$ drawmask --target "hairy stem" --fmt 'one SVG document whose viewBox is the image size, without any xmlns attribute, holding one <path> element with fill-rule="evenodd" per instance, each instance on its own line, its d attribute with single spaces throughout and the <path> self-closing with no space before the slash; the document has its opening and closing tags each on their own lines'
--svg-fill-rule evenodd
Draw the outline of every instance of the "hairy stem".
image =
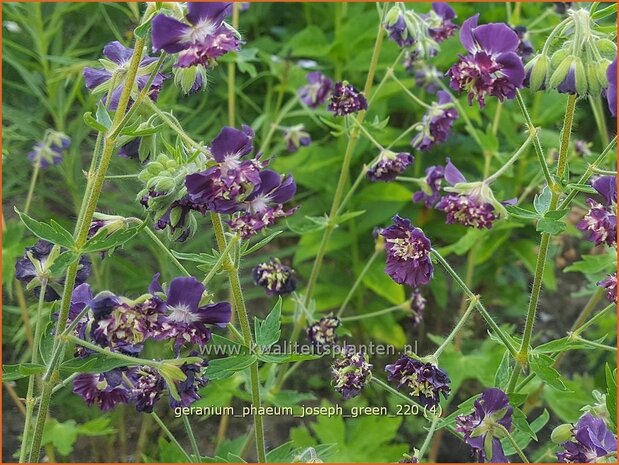
<svg viewBox="0 0 619 465">
<path fill-rule="evenodd" d="M 229 256 L 226 252 L 223 267 L 227 272 L 234 302 L 234 307 L 236 311 L 241 328 L 244 344 L 251 349 L 253 346 L 253 341 L 249 319 L 240 282 L 238 269 L 235 264 L 231 261 Z M 256 414 L 254 417 L 254 426 L 258 460 L 259 463 L 266 463 L 266 451 L 264 439 L 264 428 L 262 415 Z M 257 409 L 261 407 L 260 385 L 258 360 L 250 366 L 250 385 L 252 400 L 252 405 Z M 219 251 L 223 256 L 227 246 L 223 224 L 220 216 L 215 213 L 211 213 L 211 218 Z"/>
</svg>

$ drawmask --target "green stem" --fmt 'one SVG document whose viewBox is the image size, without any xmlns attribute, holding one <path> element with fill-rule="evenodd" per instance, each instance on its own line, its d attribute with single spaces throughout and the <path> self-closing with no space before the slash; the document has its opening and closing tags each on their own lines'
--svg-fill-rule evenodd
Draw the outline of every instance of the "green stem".
<svg viewBox="0 0 619 465">
<path fill-rule="evenodd" d="M 597 348 L 608 351 L 617 352 L 617 347 L 610 346 L 599 343 L 592 341 L 587 340 L 579 336 L 577 336 L 573 338 L 573 339 L 591 347 Z"/>
<path fill-rule="evenodd" d="M 390 68 L 387 73 L 390 74 L 391 79 L 397 83 L 402 89 L 414 102 L 423 107 L 427 109 L 432 109 L 432 106 L 424 102 L 418 97 L 413 94 L 395 75 Z"/>
<path fill-rule="evenodd" d="M 170 259 L 175 265 L 183 274 L 187 276 L 192 276 L 188 271 L 173 254 L 170 250 L 159 238 L 156 233 L 154 233 L 148 226 L 143 229 L 148 236 Z"/>
<path fill-rule="evenodd" d="M 465 324 L 468 318 L 479 302 L 479 298 L 477 297 L 472 298 L 469 304 L 467 309 L 451 332 L 446 338 L 442 344 L 437 348 L 433 355 L 433 358 L 438 359 L 447 346 L 449 345 L 455 336 L 462 328 Z"/>
<path fill-rule="evenodd" d="M 229 253 L 237 243 L 239 239 L 239 236 L 235 235 L 227 244 L 224 249 L 221 253 L 217 261 L 210 270 L 205 277 L 202 282 L 205 286 L 209 283 L 212 278 L 220 269 L 225 261 L 229 259 Z"/>
<path fill-rule="evenodd" d="M 86 242 L 90 224 L 96 208 L 116 142 L 114 137 L 105 135 L 102 156 L 93 181 L 91 190 L 86 192 L 88 196 L 84 200 L 84 208 L 80 211 L 74 236 L 77 251 L 81 249 Z M 29 455 L 29 462 L 37 462 L 39 457 L 43 432 L 47 416 L 54 383 L 53 375 L 62 358 L 62 354 L 48 364 L 44 378 L 43 388 L 36 421 L 33 440 Z M 135 44 L 133 54 L 128 67 L 126 79 L 112 124 L 112 128 L 117 128 L 121 121 L 126 110 L 141 59 L 145 43 L 145 39 L 137 38 Z M 79 261 L 74 262 L 67 269 L 58 320 L 55 334 L 60 335 L 65 330 L 72 294 L 79 265 Z M 63 347 L 64 343 L 56 338 L 54 342 L 54 349 Z"/>
<path fill-rule="evenodd" d="M 509 431 L 502 425 L 498 424 L 498 425 L 508 439 L 509 441 L 516 451 L 516 452 L 520 458 L 523 462 L 524 463 L 530 463 L 529 461 Z"/>
<path fill-rule="evenodd" d="M 241 328 L 244 343 L 248 348 L 253 348 L 253 342 L 250 324 L 239 277 L 238 270 L 230 259 L 228 254 L 225 254 L 226 258 L 223 265 L 228 275 L 230 285 L 233 297 L 234 305 Z M 266 463 L 266 451 L 264 437 L 264 428 L 262 415 L 256 414 L 254 417 L 254 424 L 258 461 L 260 463 Z M 260 386 L 260 382 L 258 366 L 258 360 L 250 366 L 250 385 L 252 401 L 252 405 L 257 409 L 261 408 Z M 227 247 L 223 224 L 220 216 L 215 213 L 211 213 L 211 219 L 218 248 L 222 256 Z"/>
<path fill-rule="evenodd" d="M 550 234 L 545 232 L 541 234 L 541 239 L 537 259 L 531 295 L 529 302 L 523 336 L 517 360 L 522 366 L 526 365 L 528 358 L 529 348 L 535 321 L 537 307 L 541 291 L 544 271 L 550 242 Z M 561 141 L 557 169 L 557 178 L 562 179 L 567 169 L 567 164 L 568 152 L 577 96 L 571 94 L 568 99 L 561 137 Z M 552 192 L 549 211 L 556 211 L 560 193 L 555 187 Z"/>
<path fill-rule="evenodd" d="M 157 107 L 157 105 L 150 99 L 146 99 L 145 102 L 151 111 L 156 114 L 159 119 L 169 127 L 190 147 L 196 150 L 204 153 L 208 153 L 206 147 L 202 146 L 192 139 L 174 119 Z"/>
<path fill-rule="evenodd" d="M 356 121 L 356 119 L 352 119 L 355 124 L 361 131 L 372 144 L 380 151 L 382 151 L 386 149 L 378 142 L 376 140 L 367 130 L 364 126 Z"/>
<path fill-rule="evenodd" d="M 534 143 L 535 151 L 545 179 L 549 187 L 553 187 L 554 182 L 544 155 L 543 149 L 538 135 L 534 125 L 527 109 L 523 98 L 519 91 L 517 91 L 517 101 L 526 123 L 528 127 L 529 131 L 535 131 Z"/>
<path fill-rule="evenodd" d="M 399 391 L 395 389 L 385 382 L 378 378 L 372 377 L 370 380 L 379 386 L 383 389 L 401 399 L 408 403 L 408 404 L 413 405 L 420 407 L 421 411 L 423 411 L 424 407 L 417 403 L 412 399 Z"/>
<path fill-rule="evenodd" d="M 287 114 L 291 111 L 298 102 L 297 96 L 296 96 L 289 100 L 286 104 L 281 110 L 278 115 L 276 119 L 271 125 L 267 134 L 263 140 L 259 152 L 265 152 L 268 147 L 273 136 L 278 127 Z"/>
<path fill-rule="evenodd" d="M 506 393 L 512 393 L 516 391 L 517 389 L 516 385 L 518 381 L 522 366 L 516 363 L 514 366 L 508 382 L 507 389 Z"/>
<path fill-rule="evenodd" d="M 510 340 L 496 323 L 483 305 L 479 299 L 477 301 L 475 306 L 490 327 L 496 335 L 503 343 L 513 357 L 516 358 L 517 353 Z M 433 256 L 443 267 L 447 272 L 456 282 L 470 299 L 478 299 L 478 298 L 468 287 L 446 260 L 441 256 L 439 252 L 432 248 L 431 252 Z"/>
<path fill-rule="evenodd" d="M 336 315 L 337 317 L 341 317 L 347 305 L 351 299 L 354 294 L 356 290 L 363 280 L 363 279 L 370 269 L 373 263 L 381 252 L 380 250 L 376 249 L 357 278 L 355 282 L 341 305 Z"/>
<path fill-rule="evenodd" d="M 406 303 L 390 307 L 377 311 L 369 313 L 363 314 L 347 317 L 340 318 L 340 321 L 346 322 L 347 321 L 354 321 L 366 319 L 375 317 L 387 314 L 392 313 L 399 310 L 404 311 L 410 313 L 410 311 L 405 308 Z"/>
<path fill-rule="evenodd" d="M 173 434 L 168 428 L 159 416 L 154 412 L 149 415 L 151 415 L 162 430 L 173 444 L 175 444 L 180 451 L 185 457 L 189 463 L 196 463 L 192 458 L 184 449 Z"/>
<path fill-rule="evenodd" d="M 507 171 L 524 152 L 529 146 L 535 137 L 537 137 L 537 129 L 534 128 L 529 134 L 528 138 L 525 141 L 521 146 L 508 161 L 503 164 L 503 166 L 492 175 L 485 180 L 485 183 L 489 185 L 490 184 L 495 181 Z"/>
<path fill-rule="evenodd" d="M 32 201 L 33 195 L 37 181 L 40 170 L 40 158 L 37 158 L 34 167 L 32 174 L 30 183 L 27 196 L 24 207 L 24 213 L 27 214 L 29 210 Z"/>
<path fill-rule="evenodd" d="M 34 390 L 36 382 L 36 376 L 32 374 L 29 378 L 25 402 L 26 408 L 25 420 L 19 457 L 19 463 L 25 462 L 28 441 L 30 437 L 32 424 L 32 419 L 35 403 L 34 394 Z M 47 280 L 43 279 L 39 292 L 39 296 L 37 310 L 37 319 L 36 323 L 31 357 L 31 361 L 34 365 L 39 362 L 39 341 L 41 337 L 41 331 L 43 316 L 43 307 L 45 302 L 44 298 L 47 287 Z"/>
<path fill-rule="evenodd" d="M 581 324 L 577 329 L 572 332 L 572 336 L 576 336 L 580 334 L 589 327 L 602 317 L 608 312 L 616 308 L 616 304 L 611 304 L 601 310 L 593 317 L 585 323 Z"/>
<path fill-rule="evenodd" d="M 182 417 L 184 425 L 192 447 L 193 452 L 196 457 L 198 463 L 202 462 L 201 461 L 201 456 L 197 442 L 192 428 L 188 418 L 185 414 Z"/>
<path fill-rule="evenodd" d="M 590 95 L 589 98 L 590 105 L 599 131 L 601 140 L 603 145 L 607 146 L 609 142 L 608 130 L 602 107 L 601 95 L 594 96 Z"/>
<path fill-rule="evenodd" d="M 129 366 L 137 366 L 146 365 L 154 368 L 158 368 L 161 366 L 161 362 L 129 356 L 121 353 L 112 351 L 108 348 L 103 348 L 95 344 L 91 343 L 73 335 L 64 335 L 63 338 L 68 342 L 70 342 L 106 356 L 129 363 Z"/>
<path fill-rule="evenodd" d="M 431 443 L 433 437 L 436 430 L 436 427 L 440 418 L 438 415 L 434 415 L 427 435 L 422 446 L 419 451 L 418 458 L 421 461 Z"/>
</svg>

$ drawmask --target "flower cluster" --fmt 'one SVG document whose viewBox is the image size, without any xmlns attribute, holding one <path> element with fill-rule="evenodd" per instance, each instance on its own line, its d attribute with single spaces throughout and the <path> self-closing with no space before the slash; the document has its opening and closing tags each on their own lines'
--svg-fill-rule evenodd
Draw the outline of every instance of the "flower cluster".
<svg viewBox="0 0 619 465">
<path fill-rule="evenodd" d="M 193 277 L 174 278 L 166 289 L 160 286 L 158 273 L 154 278 L 147 293 L 134 300 L 105 291 L 93 297 L 89 285 L 83 284 L 73 292 L 69 316 L 70 323 L 79 317 L 73 334 L 87 342 L 112 351 L 133 357 L 139 356 L 147 340 L 162 341 L 173 341 L 173 347 L 177 357 L 181 357 L 181 349 L 197 347 L 202 349 L 211 337 L 211 326 L 225 327 L 231 319 L 231 305 L 226 302 L 210 302 L 202 284 Z M 197 391 L 206 381 L 201 374 L 206 361 L 196 356 L 198 352 L 192 351 L 189 359 L 178 358 L 171 362 L 161 362 L 160 366 L 141 366 L 138 358 L 134 366 L 102 373 L 79 375 L 74 382 L 74 392 L 82 396 L 89 405 L 97 404 L 104 411 L 119 403 L 133 403 L 138 411 L 150 412 L 167 387 L 171 392 L 170 402 L 172 406 L 187 405 L 199 398 Z M 94 350 L 82 347 L 77 343 L 76 356 L 88 356 Z"/>
<path fill-rule="evenodd" d="M 431 242 L 419 228 L 415 228 L 409 220 L 396 215 L 392 219 L 394 224 L 384 229 L 380 233 L 385 240 L 385 248 L 387 256 L 385 272 L 398 284 L 405 284 L 414 288 L 430 283 L 433 273 L 433 266 L 430 258 Z"/>
<path fill-rule="evenodd" d="M 293 269 L 281 263 L 279 259 L 275 258 L 271 258 L 268 262 L 262 263 L 253 268 L 252 274 L 255 284 L 264 288 L 267 295 L 284 295 L 292 293 L 296 288 L 296 280 Z"/>
<path fill-rule="evenodd" d="M 71 139 L 62 132 L 47 130 L 42 140 L 36 143 L 33 148 L 28 154 L 28 159 L 33 165 L 43 169 L 48 167 L 51 165 L 56 165 L 62 162 L 64 152 L 71 146 Z"/>
<path fill-rule="evenodd" d="M 413 163 L 414 157 L 407 153 L 397 153 L 386 149 L 381 151 L 377 160 L 367 171 L 366 176 L 370 181 L 375 182 L 381 181 L 386 182 L 395 180 L 397 176 L 401 175 L 407 167 Z"/>
<path fill-rule="evenodd" d="M 285 129 L 284 134 L 284 143 L 286 144 L 287 150 L 291 153 L 298 151 L 299 147 L 304 146 L 308 146 L 311 142 L 311 138 L 310 134 L 306 131 L 303 124 L 299 124 Z"/>
<path fill-rule="evenodd" d="M 307 106 L 314 109 L 326 102 L 330 96 L 333 89 L 333 81 L 318 71 L 308 73 L 307 78 L 308 84 L 300 89 L 298 92 L 299 99 Z"/>
<path fill-rule="evenodd" d="M 238 32 L 223 20 L 231 13 L 232 3 L 228 2 L 197 2 L 187 4 L 187 12 L 184 22 L 163 14 L 156 15 L 152 21 L 152 42 L 154 50 L 162 50 L 168 53 L 178 53 L 176 67 L 185 68 L 199 66 L 209 68 L 215 65 L 217 59 L 229 52 L 238 50 L 241 42 Z"/>
<path fill-rule="evenodd" d="M 500 439 L 505 437 L 504 430 L 511 431 L 513 409 L 506 394 L 498 388 L 491 388 L 484 391 L 474 403 L 474 410 L 470 415 L 456 417 L 456 431 L 464 434 L 465 442 L 472 447 L 476 461 L 502 462 L 509 462 L 504 453 Z"/>
<path fill-rule="evenodd" d="M 103 50 L 104 58 L 99 60 L 104 69 L 85 67 L 83 71 L 85 86 L 95 94 L 103 94 L 103 100 L 111 110 L 116 110 L 125 82 L 128 69 L 134 50 L 126 47 L 119 42 L 115 41 L 106 45 Z M 150 75 L 154 72 L 157 65 L 157 57 L 144 56 L 139 65 L 136 77 L 137 89 L 141 92 L 149 82 Z M 157 72 L 148 89 L 148 95 L 152 100 L 156 100 L 166 77 L 163 73 Z"/>
<path fill-rule="evenodd" d="M 427 208 L 434 208 L 435 206 L 441 198 L 441 189 L 445 175 L 445 168 L 442 166 L 430 166 L 425 171 L 425 179 L 420 184 L 421 190 L 414 193 L 412 198 L 413 202 L 423 202 Z"/>
<path fill-rule="evenodd" d="M 330 315 L 331 316 L 326 316 L 315 322 L 307 328 L 307 336 L 312 345 L 317 348 L 329 347 L 334 346 L 337 341 L 337 334 L 336 332 L 341 323 L 338 317 Z"/>
<path fill-rule="evenodd" d="M 453 21 L 456 16 L 455 12 L 446 2 L 432 3 L 432 10 L 424 14 L 418 14 L 411 10 L 406 9 L 403 3 L 398 3 L 388 11 L 384 23 L 384 27 L 388 34 L 390 39 L 405 51 L 409 60 L 413 61 L 420 57 L 430 57 L 435 55 L 440 47 L 437 45 L 453 35 L 458 27 Z"/>
<path fill-rule="evenodd" d="M 612 302 L 617 303 L 617 273 L 613 273 L 603 280 L 597 283 L 597 285 L 607 290 L 607 294 L 608 300 Z"/>
<path fill-rule="evenodd" d="M 587 203 L 590 209 L 577 226 L 584 234 L 587 239 L 593 242 L 597 245 L 605 244 L 609 246 L 614 246 L 617 242 L 617 220 L 616 216 L 617 194 L 617 188 L 615 176 L 600 176 L 592 181 L 591 184 L 603 200 L 601 202 L 591 198 L 587 199 Z"/>
<path fill-rule="evenodd" d="M 571 439 L 561 444 L 564 450 L 557 453 L 557 461 L 564 463 L 592 463 L 599 462 L 611 455 L 617 452 L 617 438 L 608 428 L 603 419 L 595 417 L 588 412 L 578 420 L 577 424 L 573 426 Z"/>
<path fill-rule="evenodd" d="M 479 13 L 463 22 L 460 32 L 460 41 L 469 54 L 461 56 L 458 62 L 447 73 L 451 80 L 450 85 L 455 90 L 467 92 L 470 105 L 475 98 L 482 108 L 485 104 L 485 99 L 487 95 L 495 96 L 501 101 L 515 98 L 517 90 L 522 87 L 525 76 L 525 70 L 521 59 L 517 52 L 520 42 L 518 35 L 510 27 L 503 23 L 494 23 L 478 26 Z"/>
<path fill-rule="evenodd" d="M 357 352 L 354 347 L 350 346 L 343 347 L 339 355 L 334 361 L 331 368 L 334 388 L 338 392 L 346 399 L 350 399 L 359 395 L 363 388 L 371 378 L 371 371 L 372 365 L 367 362 L 363 352 Z"/>
<path fill-rule="evenodd" d="M 446 399 L 450 392 L 450 379 L 446 372 L 430 361 L 425 361 L 406 355 L 404 355 L 394 363 L 386 366 L 385 369 L 388 374 L 388 381 L 395 384 L 398 390 L 405 386 L 410 391 L 409 393 L 412 397 L 416 398 L 421 405 L 428 408 L 436 407 L 439 403 L 441 394 Z"/>
<path fill-rule="evenodd" d="M 361 111 L 362 110 L 367 110 L 367 101 L 363 93 L 346 81 L 336 82 L 331 94 L 330 101 L 327 108 L 331 112 L 338 116 L 343 116 Z"/>
<path fill-rule="evenodd" d="M 283 204 L 291 200 L 297 190 L 294 181 L 290 176 L 282 177 L 275 171 L 264 169 L 264 165 L 257 157 L 253 159 L 243 159 L 253 151 L 253 131 L 246 125 L 240 130 L 230 127 L 224 127 L 213 141 L 210 148 L 215 164 L 204 171 L 186 175 L 185 183 L 191 208 L 201 212 L 210 211 L 233 215 L 228 225 L 244 238 L 248 238 L 273 224 L 280 218 L 286 217 L 294 213 L 295 209 L 284 210 Z"/>
<path fill-rule="evenodd" d="M 427 151 L 436 145 L 446 141 L 450 134 L 453 124 L 459 115 L 457 111 L 454 107 L 450 96 L 447 92 L 439 91 L 437 93 L 438 102 L 434 102 L 424 115 L 419 126 L 419 133 L 411 140 L 411 145 L 418 150 Z"/>
<path fill-rule="evenodd" d="M 60 299 L 60 290 L 64 285 L 64 276 L 58 276 L 53 273 L 53 266 L 56 260 L 63 251 L 60 247 L 56 246 L 49 242 L 44 240 L 38 240 L 34 245 L 25 249 L 24 255 L 17 260 L 15 266 L 15 278 L 30 289 L 34 289 L 35 294 L 38 296 L 43 282 L 46 283 L 44 298 L 47 301 L 52 301 Z M 78 286 L 86 281 L 90 275 L 91 269 L 91 263 L 88 257 L 84 255 L 80 257 L 78 270 L 75 281 L 75 286 Z"/>
</svg>

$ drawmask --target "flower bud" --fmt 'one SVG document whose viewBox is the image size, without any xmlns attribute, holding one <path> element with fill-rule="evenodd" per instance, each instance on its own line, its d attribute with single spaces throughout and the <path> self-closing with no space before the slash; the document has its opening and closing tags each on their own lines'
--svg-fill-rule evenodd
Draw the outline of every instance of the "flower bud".
<svg viewBox="0 0 619 465">
<path fill-rule="evenodd" d="M 174 82 L 177 87 L 179 87 L 184 94 L 189 94 L 198 92 L 198 91 L 206 89 L 207 79 L 206 69 L 202 64 L 197 66 L 187 67 L 175 67 L 173 70 L 174 78 Z"/>
<path fill-rule="evenodd" d="M 612 40 L 606 39 L 600 39 L 595 42 L 595 46 L 601 55 L 605 58 L 611 60 L 616 56 L 617 52 L 617 46 Z"/>
<path fill-rule="evenodd" d="M 552 431 L 551 436 L 551 441 L 556 444 L 560 444 L 570 440 L 573 434 L 573 426 L 570 424 L 563 424 L 558 426 Z"/>
<path fill-rule="evenodd" d="M 545 55 L 538 55 L 525 65 L 525 70 L 529 77 L 529 88 L 533 91 L 541 90 L 545 89 L 550 69 L 550 59 Z"/>
</svg>

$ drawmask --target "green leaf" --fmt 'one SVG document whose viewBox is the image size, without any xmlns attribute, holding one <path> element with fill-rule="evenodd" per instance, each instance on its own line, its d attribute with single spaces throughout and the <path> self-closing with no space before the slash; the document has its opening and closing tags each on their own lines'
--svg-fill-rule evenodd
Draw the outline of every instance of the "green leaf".
<svg viewBox="0 0 619 465">
<path fill-rule="evenodd" d="M 582 343 L 569 337 L 565 337 L 563 338 L 557 339 L 544 344 L 539 345 L 533 349 L 534 352 L 539 354 L 548 353 L 554 353 L 567 351 L 579 349 L 592 349 L 592 347 L 588 345 Z"/>
<path fill-rule="evenodd" d="M 227 378 L 237 372 L 247 368 L 257 361 L 256 355 L 241 355 L 230 357 L 210 360 L 206 372 L 207 377 L 212 380 L 217 380 Z"/>
<path fill-rule="evenodd" d="M 13 381 L 33 375 L 38 375 L 43 373 L 45 369 L 45 365 L 30 363 L 23 363 L 16 365 L 11 365 L 3 364 L 2 369 L 2 379 L 4 382 Z"/>
<path fill-rule="evenodd" d="M 370 267 L 363 279 L 364 286 L 366 286 L 376 294 L 379 295 L 395 305 L 402 304 L 406 299 L 404 287 L 394 282 L 384 271 L 384 264 L 377 260 Z"/>
<path fill-rule="evenodd" d="M 506 350 L 498 369 L 495 375 L 494 386 L 500 386 L 498 387 L 507 386 L 508 381 L 510 376 L 510 359 L 511 361 L 510 353 Z"/>
<path fill-rule="evenodd" d="M 607 389 L 606 398 L 606 406 L 608 410 L 609 414 L 609 418 L 615 428 L 616 428 L 617 409 L 617 368 L 612 369 L 607 362 L 605 367 L 606 385 Z"/>
<path fill-rule="evenodd" d="M 83 114 L 83 119 L 87 126 L 91 127 L 91 128 L 96 130 L 96 131 L 104 133 L 107 129 L 104 125 L 100 123 L 93 117 L 92 112 L 87 112 Z"/>
<path fill-rule="evenodd" d="M 356 211 L 346 212 L 340 215 L 337 215 L 332 221 L 333 224 L 338 225 L 342 224 L 356 217 L 363 215 L 365 213 L 365 209 L 360 211 Z"/>
<path fill-rule="evenodd" d="M 52 219 L 49 224 L 35 220 L 26 214 L 21 212 L 15 207 L 15 211 L 19 216 L 24 225 L 34 234 L 38 237 L 47 241 L 64 247 L 70 249 L 74 249 L 74 241 L 71 233 L 65 229 Z"/>
<path fill-rule="evenodd" d="M 42 441 L 43 444 L 51 444 L 62 455 L 67 456 L 73 451 L 73 447 L 78 437 L 78 430 L 76 420 L 68 420 L 62 423 L 59 422 L 55 419 L 48 419 L 45 424 Z"/>
<path fill-rule="evenodd" d="M 560 374 L 557 370 L 552 367 L 554 360 L 549 356 L 532 352 L 529 356 L 529 365 L 531 369 L 540 379 L 551 387 L 557 390 L 564 391 L 568 390 L 564 383 Z"/>
<path fill-rule="evenodd" d="M 101 416 L 78 426 L 77 430 L 80 435 L 91 437 L 103 436 L 115 433 L 116 429 L 110 425 L 111 421 L 111 418 L 103 416 Z"/>
<path fill-rule="evenodd" d="M 69 375 L 75 373 L 99 373 L 108 371 L 117 368 L 125 366 L 132 366 L 131 362 L 108 357 L 102 354 L 96 354 L 84 359 L 73 359 L 66 361 L 60 365 L 60 370 L 63 375 Z M 138 365 L 137 361 L 133 366 Z"/>
<path fill-rule="evenodd" d="M 259 360 L 268 363 L 274 363 L 278 364 L 285 363 L 290 363 L 300 361 L 316 360 L 322 358 L 322 355 L 314 354 L 284 354 L 266 353 L 262 353 L 257 356 Z"/>
<path fill-rule="evenodd" d="M 255 342 L 260 352 L 261 352 L 274 344 L 278 341 L 281 335 L 281 312 L 282 300 L 279 296 L 277 302 L 264 321 L 257 318 L 254 319 L 255 337 Z"/>
<path fill-rule="evenodd" d="M 550 207 L 550 203 L 552 195 L 550 188 L 547 186 L 545 186 L 542 192 L 536 195 L 534 199 L 534 205 L 535 209 L 540 215 L 544 215 L 548 211 Z"/>
<path fill-rule="evenodd" d="M 145 227 L 145 223 L 138 226 L 134 226 L 123 230 L 118 230 L 108 235 L 96 235 L 84 245 L 82 252 L 86 253 L 90 253 L 114 249 L 124 244 L 134 237 Z"/>
<path fill-rule="evenodd" d="M 555 210 L 547 212 L 544 216 L 544 218 L 551 220 L 558 220 L 566 216 L 570 209 L 563 209 L 561 210 Z"/>
<path fill-rule="evenodd" d="M 69 250 L 62 253 L 54 261 L 50 269 L 50 273 L 53 275 L 62 274 L 63 271 L 69 266 L 80 259 L 80 254 L 74 251 Z"/>
<path fill-rule="evenodd" d="M 506 205 L 505 207 L 508 212 L 512 217 L 525 220 L 532 220 L 539 219 L 540 217 L 539 213 L 522 208 L 518 206 Z"/>
<path fill-rule="evenodd" d="M 104 104 L 100 101 L 97 105 L 96 116 L 96 121 L 108 130 L 112 125 L 112 120 Z"/>
<path fill-rule="evenodd" d="M 259 241 L 245 250 L 242 251 L 241 256 L 246 256 L 264 247 L 284 231 L 275 231 L 275 232 L 264 238 Z M 250 244 L 245 242 L 243 247 L 248 247 L 245 244 Z"/>
<path fill-rule="evenodd" d="M 534 420 L 530 424 L 524 425 L 527 421 L 526 418 L 519 418 L 515 408 L 514 413 L 514 426 L 519 430 L 512 434 L 513 437 L 521 450 L 526 448 L 533 439 L 536 438 L 536 434 L 547 424 L 550 418 L 550 414 L 546 409 Z M 502 443 L 506 455 L 514 455 L 516 452 L 509 440 L 503 438 Z M 519 428 L 525 428 L 523 430 Z"/>
<path fill-rule="evenodd" d="M 545 217 L 539 220 L 536 226 L 536 230 L 539 232 L 546 233 L 553 235 L 561 234 L 567 227 L 566 222 L 549 219 Z"/>
<path fill-rule="evenodd" d="M 583 256 L 581 261 L 574 262 L 574 263 L 564 269 L 564 272 L 581 272 L 586 275 L 590 275 L 605 272 L 609 273 L 616 269 L 616 249 L 609 249 L 607 253 L 596 255 L 587 255 Z"/>
</svg>

